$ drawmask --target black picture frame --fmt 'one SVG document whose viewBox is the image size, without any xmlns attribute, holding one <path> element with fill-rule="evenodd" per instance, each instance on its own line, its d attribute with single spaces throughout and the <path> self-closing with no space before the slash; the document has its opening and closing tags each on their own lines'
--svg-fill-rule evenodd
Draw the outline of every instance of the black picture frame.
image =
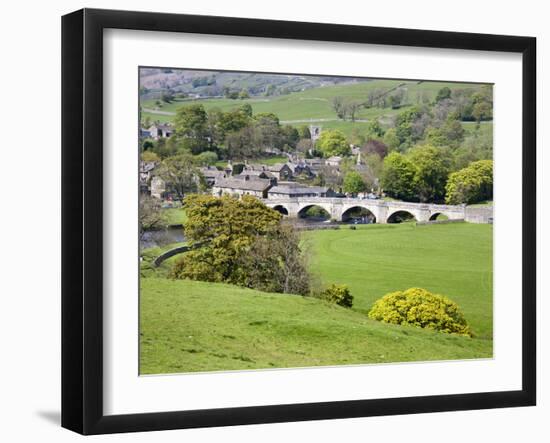
<svg viewBox="0 0 550 443">
<path fill-rule="evenodd" d="M 536 38 L 526 37 L 386 28 L 158 13 L 84 9 L 63 16 L 62 21 L 62 426 L 82 434 L 97 434 L 343 418 L 525 406 L 536 405 L 536 79 Z M 521 53 L 523 66 L 522 131 L 522 192 L 523 196 L 522 219 L 522 390 L 476 393 L 297 404 L 290 404 L 106 416 L 103 412 L 103 304 L 102 295 L 103 239 L 102 180 L 103 176 L 102 123 L 103 30 L 108 28 L 340 42 Z"/>
</svg>

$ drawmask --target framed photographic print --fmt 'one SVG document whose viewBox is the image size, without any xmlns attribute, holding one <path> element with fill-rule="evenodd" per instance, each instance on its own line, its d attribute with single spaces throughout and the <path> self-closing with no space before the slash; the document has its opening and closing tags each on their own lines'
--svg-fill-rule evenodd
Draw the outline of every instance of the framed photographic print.
<svg viewBox="0 0 550 443">
<path fill-rule="evenodd" d="M 62 17 L 63 165 L 62 426 L 83 434 L 94 434 L 535 405 L 536 394 L 535 313 L 535 194 L 535 38 L 216 17 L 84 9 Z"/>
</svg>

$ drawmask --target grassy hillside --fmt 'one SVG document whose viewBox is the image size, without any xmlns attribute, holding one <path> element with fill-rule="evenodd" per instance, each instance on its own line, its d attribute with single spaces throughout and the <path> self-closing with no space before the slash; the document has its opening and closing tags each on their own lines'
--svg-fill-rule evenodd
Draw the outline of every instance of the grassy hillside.
<svg viewBox="0 0 550 443">
<path fill-rule="evenodd" d="M 187 281 L 175 281 L 150 277 L 141 279 L 140 319 L 141 323 L 141 372 L 145 374 L 179 372 L 407 361 L 479 358 L 492 356 L 492 226 L 464 224 L 417 226 L 411 224 L 363 226 L 356 230 L 314 231 L 306 233 L 315 257 L 311 266 L 324 282 L 348 283 L 354 296 L 354 306 L 351 310 L 328 304 L 316 299 L 287 295 L 262 293 L 229 285 Z M 418 286 L 447 295 L 460 305 L 476 336 L 472 339 L 407 327 L 387 325 L 369 320 L 365 313 L 377 298 L 390 291 L 411 287 Z"/>
<path fill-rule="evenodd" d="M 460 223 L 453 224 L 429 225 L 402 224 L 398 225 L 374 225 L 355 230 L 342 229 L 337 231 L 328 230 L 306 233 L 312 248 L 312 269 L 325 282 L 348 283 L 354 296 L 354 308 L 366 312 L 376 299 L 388 292 L 414 287 L 421 287 L 434 292 L 444 294 L 459 304 L 477 337 L 492 338 L 492 225 Z"/>
<path fill-rule="evenodd" d="M 390 80 L 375 80 L 370 82 L 336 85 L 310 89 L 303 91 L 275 97 L 255 97 L 245 100 L 217 99 L 177 100 L 169 104 L 164 104 L 159 111 L 174 113 L 179 106 L 195 103 L 202 103 L 206 109 L 218 108 L 225 111 L 236 108 L 247 102 L 252 106 L 254 113 L 273 112 L 283 121 L 309 120 L 320 121 L 324 119 L 338 119 L 331 105 L 331 99 L 336 96 L 360 101 L 367 99 L 368 93 L 374 89 L 388 90 L 402 84 L 407 91 L 409 103 L 416 103 L 417 94 L 425 94 L 429 100 L 433 100 L 440 89 L 445 86 L 456 88 L 479 88 L 480 85 L 437 82 L 425 82 Z M 356 118 L 363 119 L 368 119 L 395 114 L 400 110 L 373 108 L 361 110 Z M 169 121 L 174 117 L 169 115 L 152 114 L 144 111 L 142 117 L 148 116 L 153 120 Z M 141 104 L 144 109 L 156 109 L 155 100 L 143 100 Z"/>
<path fill-rule="evenodd" d="M 370 320 L 363 314 L 314 299 L 291 295 L 269 294 L 222 284 L 147 278 L 142 280 L 140 331 L 141 358 L 140 373 L 145 374 L 280 367 L 292 367 L 425 360 L 465 359 L 491 356 L 491 342 L 427 331 L 415 328 L 386 325 Z"/>
</svg>

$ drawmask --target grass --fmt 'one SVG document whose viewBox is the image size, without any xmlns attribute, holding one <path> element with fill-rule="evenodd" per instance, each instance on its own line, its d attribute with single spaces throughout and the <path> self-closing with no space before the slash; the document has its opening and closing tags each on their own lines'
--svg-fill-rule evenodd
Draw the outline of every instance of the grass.
<svg viewBox="0 0 550 443">
<path fill-rule="evenodd" d="M 169 208 L 163 210 L 166 217 L 167 224 L 170 226 L 175 225 L 184 225 L 187 221 L 187 216 L 184 208 Z"/>
<path fill-rule="evenodd" d="M 161 279 L 142 279 L 140 333 L 141 357 L 140 373 L 145 374 L 312 366 L 462 358 L 466 359 L 492 355 L 490 346 L 483 340 L 426 331 L 417 328 L 386 325 L 371 320 L 361 313 L 326 303 L 317 299 L 290 295 L 270 294 L 222 284 Z"/>
<path fill-rule="evenodd" d="M 480 358 L 492 356 L 492 225 L 457 224 L 417 226 L 413 224 L 358 226 L 356 230 L 314 231 L 306 233 L 315 254 L 312 267 L 325 284 L 336 282 L 348 284 L 354 296 L 354 306 L 351 310 L 328 304 L 320 300 L 291 295 L 269 294 L 229 285 L 188 281 L 177 281 L 152 277 L 163 273 L 148 273 L 149 277 L 141 279 L 140 322 L 141 374 L 285 367 Z M 394 326 L 370 320 L 365 314 L 376 299 L 388 292 L 417 286 L 449 296 L 460 305 L 476 336 L 472 339 L 404 326 Z"/>
<path fill-rule="evenodd" d="M 475 335 L 485 339 L 492 339 L 492 225 L 461 223 L 434 225 L 417 225 L 409 223 L 401 225 L 382 225 L 360 226 L 355 230 L 326 230 L 314 231 L 306 234 L 311 244 L 313 255 L 312 267 L 323 283 L 343 283 L 348 284 L 354 297 L 354 309 L 364 312 L 368 311 L 376 299 L 389 292 L 414 287 L 421 287 L 447 296 L 459 304 Z"/>
<path fill-rule="evenodd" d="M 388 90 L 402 83 L 407 90 L 409 103 L 416 103 L 417 94 L 425 94 L 428 100 L 434 100 L 437 93 L 443 86 L 448 86 L 454 89 L 461 88 L 479 88 L 479 85 L 441 82 L 426 82 L 391 80 L 375 80 L 367 82 L 355 83 L 329 86 L 310 89 L 304 91 L 273 97 L 255 97 L 245 100 L 236 100 L 215 98 L 209 99 L 180 99 L 168 104 L 164 104 L 159 110 L 163 112 L 170 112 L 175 113 L 178 107 L 200 102 L 207 110 L 215 108 L 225 111 L 232 110 L 248 102 L 252 107 L 254 113 L 273 112 L 283 121 L 331 119 L 338 119 L 331 105 L 331 99 L 336 96 L 359 101 L 367 101 L 369 92 L 375 89 Z M 370 119 L 399 113 L 400 109 L 389 109 L 371 108 L 361 110 L 356 117 L 360 119 Z M 174 117 L 142 111 L 142 118 L 149 116 L 152 120 L 171 121 Z M 140 105 L 145 109 L 156 109 L 155 100 L 143 100 Z M 323 125 L 330 122 L 319 122 Z"/>
</svg>

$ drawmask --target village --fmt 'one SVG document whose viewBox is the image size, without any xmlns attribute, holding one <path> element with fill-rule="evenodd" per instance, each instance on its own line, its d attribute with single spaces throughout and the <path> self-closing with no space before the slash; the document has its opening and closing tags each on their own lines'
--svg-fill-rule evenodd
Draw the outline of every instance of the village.
<svg viewBox="0 0 550 443">
<path fill-rule="evenodd" d="M 379 193 L 373 188 L 368 192 L 360 192 L 352 194 L 343 192 L 341 188 L 315 185 L 310 184 L 320 175 L 341 176 L 340 167 L 344 157 L 334 156 L 326 158 L 306 158 L 287 153 L 287 161 L 273 164 L 250 162 L 246 160 L 240 162 L 229 160 L 225 166 L 208 165 L 197 168 L 205 186 L 205 191 L 215 196 L 230 195 L 238 197 L 248 195 L 267 200 L 308 197 L 313 198 L 317 197 L 322 198 L 328 197 L 339 198 L 352 197 L 370 199 L 379 199 Z M 164 202 L 169 205 L 175 204 L 176 197 L 170 188 L 170 184 L 155 174 L 158 162 L 148 162 L 141 160 L 140 165 L 140 191 Z M 172 126 L 165 124 L 155 124 L 147 129 L 142 129 L 141 136 L 154 139 L 169 138 L 174 132 Z M 361 163 L 361 153 L 358 147 L 350 145 L 350 152 L 356 159 L 354 169 L 368 174 L 368 167 Z M 321 126 L 309 126 L 313 144 L 323 131 Z M 276 149 L 271 149 L 268 154 L 279 157 L 284 154 Z"/>
</svg>

